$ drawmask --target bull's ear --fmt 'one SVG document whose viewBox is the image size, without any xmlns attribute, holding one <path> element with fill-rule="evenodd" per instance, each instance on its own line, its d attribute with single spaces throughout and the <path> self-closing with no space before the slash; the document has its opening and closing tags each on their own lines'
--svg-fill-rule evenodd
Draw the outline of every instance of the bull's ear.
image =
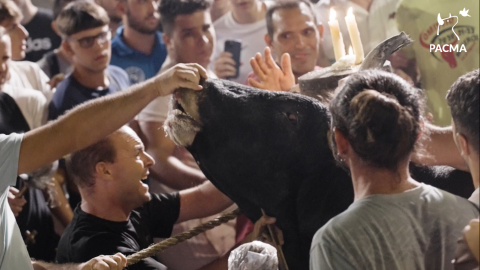
<svg viewBox="0 0 480 270">
<path fill-rule="evenodd" d="M 443 25 L 444 23 L 443 19 L 441 17 L 440 13 L 438 13 L 437 22 L 438 20 L 439 25 Z"/>
</svg>

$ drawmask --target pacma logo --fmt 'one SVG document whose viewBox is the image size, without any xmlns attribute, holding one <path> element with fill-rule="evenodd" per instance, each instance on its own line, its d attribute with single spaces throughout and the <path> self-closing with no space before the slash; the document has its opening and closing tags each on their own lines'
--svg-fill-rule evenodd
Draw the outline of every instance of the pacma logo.
<svg viewBox="0 0 480 270">
<path fill-rule="evenodd" d="M 476 44 L 478 40 L 478 34 L 475 34 L 475 29 L 473 26 L 465 25 L 459 25 L 459 17 L 450 15 L 446 18 L 442 18 L 440 12 L 437 18 L 437 22 L 421 33 L 419 38 L 421 45 L 429 50 L 435 58 L 448 62 L 451 68 L 457 68 L 457 58 L 464 59 L 468 53 Z M 459 12 L 464 17 L 471 17 L 466 9 Z"/>
</svg>

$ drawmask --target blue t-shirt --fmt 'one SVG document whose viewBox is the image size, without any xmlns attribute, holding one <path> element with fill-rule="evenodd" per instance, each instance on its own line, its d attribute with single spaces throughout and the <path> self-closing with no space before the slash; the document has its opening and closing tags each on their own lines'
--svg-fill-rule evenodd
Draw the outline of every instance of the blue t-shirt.
<svg viewBox="0 0 480 270">
<path fill-rule="evenodd" d="M 24 243 L 14 215 L 9 206 L 7 197 L 10 184 L 15 186 L 17 175 L 20 149 L 23 136 L 22 134 L 14 134 L 8 135 L 0 134 L 0 229 L 1 233 L 0 244 L 0 269 L 33 269 L 30 262 L 30 258 Z"/>
<path fill-rule="evenodd" d="M 162 39 L 162 33 L 157 31 L 153 50 L 151 55 L 147 55 L 137 51 L 127 45 L 123 39 L 123 26 L 118 29 L 115 37 L 112 41 L 112 55 L 110 64 L 120 67 L 128 73 L 130 80 L 133 84 L 144 81 L 155 76 L 161 68 L 166 58 L 167 54 L 166 47 Z"/>
<path fill-rule="evenodd" d="M 71 75 L 67 76 L 57 87 L 57 89 L 49 105 L 48 120 L 54 120 L 65 113 L 67 111 L 82 103 L 100 97 L 118 92 L 127 88 L 130 86 L 130 81 L 127 74 L 120 68 L 113 66 L 107 66 L 107 73 L 110 83 L 109 87 L 102 90 L 88 88 L 82 85 Z"/>
</svg>

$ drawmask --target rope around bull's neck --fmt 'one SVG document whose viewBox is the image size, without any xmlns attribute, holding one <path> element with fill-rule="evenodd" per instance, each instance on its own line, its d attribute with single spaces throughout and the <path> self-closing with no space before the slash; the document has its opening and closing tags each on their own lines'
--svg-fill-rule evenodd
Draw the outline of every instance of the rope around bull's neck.
<svg viewBox="0 0 480 270">
<path fill-rule="evenodd" d="M 225 214 L 217 218 L 206 223 L 196 227 L 188 231 L 184 232 L 160 242 L 127 257 L 127 267 L 139 262 L 143 259 L 150 257 L 169 248 L 189 239 L 194 237 L 206 231 L 210 230 L 223 224 L 235 218 L 240 214 L 240 210 L 238 209 L 233 211 Z"/>
</svg>

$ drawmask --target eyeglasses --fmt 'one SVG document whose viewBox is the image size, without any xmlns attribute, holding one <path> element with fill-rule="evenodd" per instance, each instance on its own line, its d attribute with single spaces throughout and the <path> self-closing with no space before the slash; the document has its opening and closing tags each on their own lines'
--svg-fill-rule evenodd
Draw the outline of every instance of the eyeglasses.
<svg viewBox="0 0 480 270">
<path fill-rule="evenodd" d="M 69 37 L 69 40 L 78 42 L 79 46 L 83 48 L 91 48 L 94 44 L 96 40 L 100 45 L 105 43 L 109 41 L 111 38 L 111 34 L 110 30 L 106 30 L 108 31 L 104 31 L 97 35 L 93 36 L 86 37 L 76 40 L 78 39 L 70 39 Z"/>
</svg>

